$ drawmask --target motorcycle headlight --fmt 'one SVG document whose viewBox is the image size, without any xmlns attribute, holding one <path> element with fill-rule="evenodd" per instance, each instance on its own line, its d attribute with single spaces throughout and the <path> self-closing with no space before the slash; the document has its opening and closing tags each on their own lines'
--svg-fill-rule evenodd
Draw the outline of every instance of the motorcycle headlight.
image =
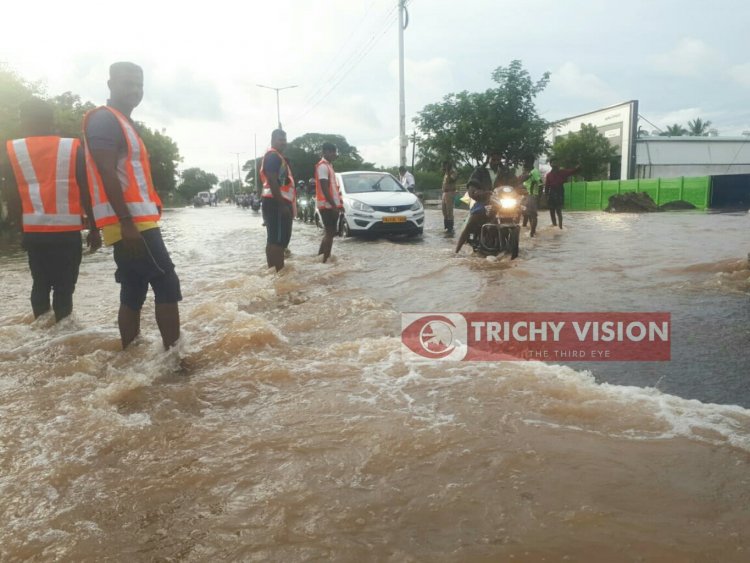
<svg viewBox="0 0 750 563">
<path fill-rule="evenodd" d="M 358 200 L 352 199 L 349 202 L 352 208 L 355 210 L 363 212 L 367 212 L 371 213 L 375 210 L 370 206 Z"/>
<path fill-rule="evenodd" d="M 418 199 L 410 208 L 411 211 L 418 211 L 422 210 L 423 207 L 420 201 Z"/>
<path fill-rule="evenodd" d="M 301 198 L 299 199 L 300 205 L 305 205 L 307 203 L 307 199 L 305 198 Z"/>
<path fill-rule="evenodd" d="M 502 198 L 500 201 L 501 208 L 506 209 L 512 209 L 516 207 L 518 203 L 516 199 L 512 198 Z"/>
</svg>

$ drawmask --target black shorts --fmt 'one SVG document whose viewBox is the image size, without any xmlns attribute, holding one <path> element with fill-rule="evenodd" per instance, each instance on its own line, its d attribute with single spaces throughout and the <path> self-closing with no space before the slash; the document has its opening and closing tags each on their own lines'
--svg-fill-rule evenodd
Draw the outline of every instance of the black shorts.
<svg viewBox="0 0 750 563">
<path fill-rule="evenodd" d="M 273 198 L 262 198 L 262 213 L 267 232 L 267 244 L 272 245 L 277 245 L 286 248 L 290 241 L 291 237 L 293 220 L 292 213 L 292 209 L 291 204 L 281 203 Z"/>
<path fill-rule="evenodd" d="M 176 274 L 174 265 L 164 244 L 159 227 L 141 232 L 145 246 L 145 251 L 141 256 L 133 258 L 126 255 L 122 240 L 114 244 L 114 259 L 117 265 L 115 276 L 116 281 L 121 284 L 120 302 L 131 309 L 139 311 L 142 307 L 147 295 L 149 285 L 153 288 L 156 304 L 167 304 L 176 303 L 182 300 L 179 278 Z"/>
<path fill-rule="evenodd" d="M 329 209 L 319 209 L 319 211 L 325 230 L 335 232 L 338 227 L 338 220 L 340 212 L 338 209 Z"/>
</svg>

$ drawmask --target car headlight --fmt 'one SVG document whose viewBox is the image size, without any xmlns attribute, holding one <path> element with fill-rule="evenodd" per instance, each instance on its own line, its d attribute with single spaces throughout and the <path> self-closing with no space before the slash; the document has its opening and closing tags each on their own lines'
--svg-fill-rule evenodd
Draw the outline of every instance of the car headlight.
<svg viewBox="0 0 750 563">
<path fill-rule="evenodd" d="M 420 201 L 418 199 L 410 208 L 411 211 L 419 211 L 423 209 L 423 207 Z"/>
<path fill-rule="evenodd" d="M 351 206 L 354 210 L 371 213 L 375 210 L 370 206 L 360 201 L 352 198 L 349 202 Z"/>
<path fill-rule="evenodd" d="M 517 200 L 513 198 L 503 198 L 500 200 L 500 204 L 503 209 L 512 209 L 516 207 L 517 205 Z"/>
</svg>

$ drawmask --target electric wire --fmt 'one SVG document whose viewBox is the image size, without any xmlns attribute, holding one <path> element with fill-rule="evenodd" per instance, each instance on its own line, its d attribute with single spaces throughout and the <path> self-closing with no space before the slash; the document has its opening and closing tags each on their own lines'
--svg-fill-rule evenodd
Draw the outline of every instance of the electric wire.
<svg viewBox="0 0 750 563">
<path fill-rule="evenodd" d="M 380 29 L 376 31 L 358 48 L 354 51 L 347 60 L 333 72 L 328 80 L 323 81 L 323 85 L 329 85 L 318 89 L 316 94 L 310 98 L 310 105 L 304 110 L 293 118 L 291 121 L 295 121 L 301 119 L 307 115 L 328 97 L 336 88 L 357 66 L 372 50 L 377 43 L 390 29 L 398 18 L 396 12 L 397 6 L 390 9 L 384 18 L 380 20 L 381 24 Z"/>
</svg>

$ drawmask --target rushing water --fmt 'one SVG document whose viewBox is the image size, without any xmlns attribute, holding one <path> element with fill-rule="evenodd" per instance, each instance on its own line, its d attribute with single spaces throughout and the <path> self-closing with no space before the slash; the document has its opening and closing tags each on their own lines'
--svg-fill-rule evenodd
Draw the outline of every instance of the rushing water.
<svg viewBox="0 0 750 563">
<path fill-rule="evenodd" d="M 48 317 L 33 321 L 28 302 L 29 276 L 23 253 L 7 251 L 0 258 L 0 556 L 1 561 L 292 561 L 311 560 L 362 561 L 747 561 L 750 557 L 750 273 L 745 258 L 750 248 L 748 214 L 672 214 L 644 215 L 568 214 L 565 231 L 553 230 L 544 216 L 538 239 L 524 239 L 520 259 L 512 263 L 452 254 L 453 241 L 439 234 L 440 213 L 430 211 L 424 240 L 335 240 L 333 263 L 323 265 L 314 257 L 321 233 L 312 226 L 296 224 L 287 268 L 277 276 L 264 268 L 264 234 L 258 214 L 229 207 L 168 211 L 162 227 L 183 285 L 183 338 L 178 349 L 164 354 L 153 318 L 152 299 L 144 309 L 143 336 L 121 353 L 116 323 L 118 292 L 110 249 L 83 258 L 73 317 L 55 326 Z M 403 363 L 400 353 L 400 311 L 505 311 L 671 311 L 673 322 L 672 362 L 563 365 L 536 363 Z"/>
</svg>

